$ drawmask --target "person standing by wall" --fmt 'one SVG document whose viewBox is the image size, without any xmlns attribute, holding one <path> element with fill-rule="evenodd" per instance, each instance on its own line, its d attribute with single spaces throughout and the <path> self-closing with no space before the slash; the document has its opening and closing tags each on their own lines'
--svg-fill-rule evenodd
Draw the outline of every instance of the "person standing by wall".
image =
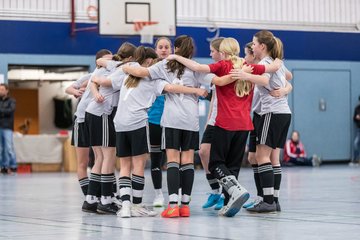
<svg viewBox="0 0 360 240">
<path fill-rule="evenodd" d="M 15 99 L 9 97 L 9 88 L 7 84 L 0 84 L 0 157 L 1 173 L 6 174 L 12 173 L 17 171 L 17 167 L 16 158 L 13 142 L 14 115 L 16 104 Z"/>
<path fill-rule="evenodd" d="M 356 130 L 354 142 L 354 154 L 352 164 L 357 163 L 359 163 L 360 159 L 360 102 L 356 107 L 354 113 L 353 120 L 356 125 Z M 360 100 L 360 95 L 359 97 L 359 102 Z"/>
</svg>

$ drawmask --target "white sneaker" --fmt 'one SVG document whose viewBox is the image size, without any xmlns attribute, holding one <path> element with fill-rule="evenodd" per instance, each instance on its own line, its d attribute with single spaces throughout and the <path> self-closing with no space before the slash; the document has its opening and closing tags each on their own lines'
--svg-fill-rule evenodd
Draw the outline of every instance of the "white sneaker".
<svg viewBox="0 0 360 240">
<path fill-rule="evenodd" d="M 116 204 L 120 209 L 122 205 L 122 203 L 121 199 L 119 199 L 116 197 L 112 197 L 112 202 Z"/>
<path fill-rule="evenodd" d="M 228 210 L 228 207 L 227 206 L 224 206 L 218 211 L 218 215 L 221 216 L 225 216 L 225 214 Z"/>
<path fill-rule="evenodd" d="M 120 216 L 122 218 L 130 218 L 131 216 L 131 205 L 130 201 L 124 201 L 123 203 L 122 201 L 122 206 L 121 210 L 117 212 L 117 216 Z"/>
<path fill-rule="evenodd" d="M 230 198 L 228 204 L 223 208 L 227 208 L 225 213 L 224 216 L 231 217 L 232 217 L 239 212 L 243 204 L 248 200 L 250 196 L 248 192 L 244 187 L 240 185 L 236 178 L 233 176 L 227 176 L 221 179 L 221 181 L 222 186 L 223 186 L 230 196 Z"/>
<path fill-rule="evenodd" d="M 146 207 L 145 205 L 141 204 L 133 204 L 131 208 L 131 216 L 134 217 L 153 217 L 157 215 L 157 212 L 151 210 Z"/>
<path fill-rule="evenodd" d="M 312 163 L 313 167 L 319 167 L 321 164 L 322 163 L 321 158 L 318 157 L 318 156 L 314 154 L 312 157 Z"/>
<path fill-rule="evenodd" d="M 160 195 L 156 195 L 153 201 L 153 207 L 163 207 L 164 205 L 164 198 L 162 194 L 158 194 Z"/>
</svg>

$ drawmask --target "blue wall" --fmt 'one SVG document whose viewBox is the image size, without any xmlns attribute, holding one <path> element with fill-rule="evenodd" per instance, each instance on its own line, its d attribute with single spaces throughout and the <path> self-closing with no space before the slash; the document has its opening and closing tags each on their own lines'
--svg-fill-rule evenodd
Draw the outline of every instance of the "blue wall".
<svg viewBox="0 0 360 240">
<path fill-rule="evenodd" d="M 293 82 L 294 88 L 288 99 L 294 115 L 290 131 L 296 127 L 301 129 L 301 134 L 310 154 L 316 153 L 324 156 L 329 160 L 342 160 L 351 158 L 352 150 L 352 143 L 354 127 L 352 120 L 353 110 L 358 102 L 360 91 L 360 34 L 352 33 L 310 32 L 296 31 L 272 31 L 283 41 L 287 68 L 293 72 L 294 76 Z M 127 40 L 139 46 L 139 37 L 122 37 L 100 36 L 97 31 L 78 32 L 74 37 L 70 37 L 70 23 L 62 23 L 31 22 L 19 21 L 0 21 L 1 42 L 0 47 L 0 73 L 6 76 L 8 64 L 59 65 L 89 65 L 92 70 L 94 66 L 94 55 L 100 48 L 106 48 L 115 52 L 122 43 Z M 197 46 L 196 59 L 204 63 L 209 63 L 209 46 L 206 39 L 215 36 L 205 28 L 177 27 L 177 35 L 186 34 L 194 38 Z M 220 29 L 220 36 L 237 38 L 242 46 L 251 40 L 253 35 L 259 30 L 229 29 Z M 318 98 L 325 98 L 329 104 L 327 113 L 318 111 Z M 77 28 L 95 26 L 90 24 L 77 24 Z M 333 71 L 337 71 L 344 74 L 336 75 L 328 75 Z M 339 76 L 339 82 L 344 81 L 344 85 L 337 85 L 337 76 Z M 331 154 L 334 149 L 342 149 L 335 154 Z M 339 106 L 332 100 L 338 98 Z M 324 88 L 324 91 L 314 91 L 314 89 L 320 90 Z M 328 120 L 324 120 L 324 113 L 326 119 L 330 116 Z M 203 124 L 205 119 L 200 119 Z M 342 111 L 344 107 L 347 111 Z M 306 115 L 311 112 L 311 116 Z M 309 122 L 309 118 L 314 120 Z"/>
</svg>

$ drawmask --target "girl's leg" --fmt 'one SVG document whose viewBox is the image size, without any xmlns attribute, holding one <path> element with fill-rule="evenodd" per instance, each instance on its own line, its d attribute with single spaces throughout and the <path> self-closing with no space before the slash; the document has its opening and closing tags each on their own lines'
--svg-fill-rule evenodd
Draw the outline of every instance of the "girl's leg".
<svg viewBox="0 0 360 240">
<path fill-rule="evenodd" d="M 89 160 L 89 148 L 87 147 L 77 147 L 75 148 L 77 160 L 77 174 L 80 185 L 81 188 L 84 195 L 86 196 L 88 188 L 89 183 L 89 179 L 87 173 L 87 168 Z"/>
<path fill-rule="evenodd" d="M 262 187 L 264 196 L 263 201 L 258 204 L 252 207 L 246 209 L 249 211 L 254 212 L 271 212 L 276 211 L 276 205 L 274 202 L 274 172 L 271 164 L 270 157 L 272 150 L 268 145 L 258 144 L 256 150 L 256 159 L 258 163 L 259 167 L 258 166 L 259 172 L 260 182 Z"/>
<path fill-rule="evenodd" d="M 282 172 L 280 162 L 280 153 L 281 149 L 279 148 L 277 148 L 272 150 L 270 158 L 272 164 L 274 175 L 274 200 L 276 204 L 277 208 L 277 211 L 281 211 L 280 205 L 278 200 L 279 198 L 280 188 L 282 176 Z"/>
<path fill-rule="evenodd" d="M 131 157 L 120 157 L 120 174 L 119 181 L 120 197 L 122 201 L 122 208 L 120 212 L 120 216 L 123 217 L 131 217 L 131 180 L 130 176 L 131 172 Z"/>
<path fill-rule="evenodd" d="M 194 150 L 190 150 L 186 151 L 182 151 L 181 154 L 181 166 L 180 170 L 181 174 L 181 181 L 180 185 L 182 190 L 181 204 L 184 205 L 188 205 L 190 201 L 191 195 L 194 179 Z"/>
<path fill-rule="evenodd" d="M 221 194 L 220 189 L 220 185 L 217 180 L 209 170 L 208 168 L 210 156 L 211 143 L 202 143 L 200 146 L 199 154 L 204 170 L 205 171 L 207 180 L 212 190 L 212 192 L 209 196 L 206 203 L 202 206 L 204 208 L 208 208 L 213 206 L 219 202 Z"/>
<path fill-rule="evenodd" d="M 115 177 L 114 173 L 115 165 L 115 148 L 113 147 L 101 147 L 101 148 L 103 155 L 103 161 L 101 173 L 101 202 L 98 207 L 98 211 L 102 213 L 109 214 L 116 214 L 119 209 L 117 205 L 113 203 L 113 188 Z"/>
<path fill-rule="evenodd" d="M 101 170 L 103 158 L 102 152 L 100 146 L 94 146 L 93 149 L 95 158 L 94 163 L 94 165 L 91 171 L 90 178 L 87 195 L 86 196 L 86 200 L 83 205 L 82 207 L 83 211 L 94 212 L 96 212 L 97 208 L 97 204 L 98 200 L 101 196 Z"/>
</svg>

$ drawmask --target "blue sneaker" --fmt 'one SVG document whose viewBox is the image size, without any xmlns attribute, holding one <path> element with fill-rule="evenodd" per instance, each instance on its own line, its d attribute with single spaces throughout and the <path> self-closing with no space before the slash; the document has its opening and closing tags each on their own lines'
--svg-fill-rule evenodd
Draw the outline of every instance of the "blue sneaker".
<svg viewBox="0 0 360 240">
<path fill-rule="evenodd" d="M 214 210 L 220 210 L 224 205 L 224 198 L 222 195 L 215 206 Z"/>
<path fill-rule="evenodd" d="M 260 203 L 262 200 L 262 198 L 258 196 L 255 198 L 255 199 L 243 205 L 243 208 L 247 209 L 252 207 L 256 204 Z"/>
<path fill-rule="evenodd" d="M 204 208 L 208 208 L 213 206 L 218 203 L 219 200 L 221 196 L 221 194 L 210 194 L 208 198 L 206 203 L 201 207 Z"/>
</svg>

